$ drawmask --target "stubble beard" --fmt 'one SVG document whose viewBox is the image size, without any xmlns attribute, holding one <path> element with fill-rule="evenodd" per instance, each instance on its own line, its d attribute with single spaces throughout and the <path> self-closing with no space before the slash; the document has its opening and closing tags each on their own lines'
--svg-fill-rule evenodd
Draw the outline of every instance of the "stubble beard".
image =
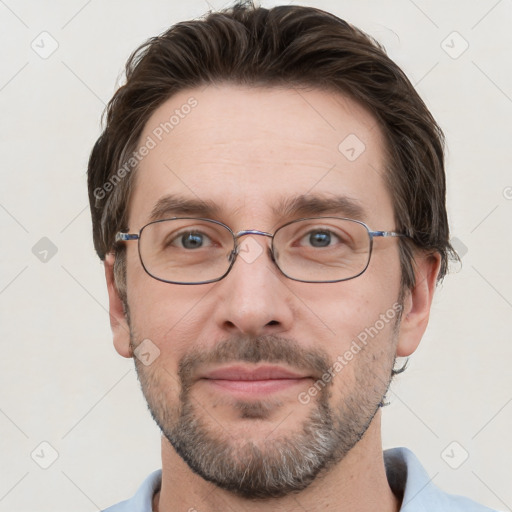
<svg viewBox="0 0 512 512">
<path fill-rule="evenodd" d="M 245 499 L 262 500 L 282 497 L 304 490 L 321 474 L 344 459 L 366 432 L 383 401 L 392 378 L 392 370 L 395 360 L 394 351 L 388 350 L 386 361 L 378 360 L 370 347 L 365 347 L 356 357 L 352 389 L 344 392 L 334 406 L 329 405 L 336 376 L 323 387 L 319 386 L 318 395 L 306 405 L 312 409 L 300 426 L 292 432 L 277 428 L 261 441 L 235 439 L 220 421 L 215 421 L 192 394 L 194 369 L 206 363 L 241 362 L 256 363 L 287 363 L 296 368 L 306 370 L 321 378 L 331 365 L 326 353 L 319 350 L 304 350 L 294 340 L 273 336 L 256 337 L 233 337 L 218 343 L 212 352 L 199 351 L 188 353 L 179 363 L 178 379 L 181 388 L 177 405 L 172 404 L 157 374 L 135 358 L 138 377 L 152 416 L 173 448 L 196 474 L 219 487 Z M 262 401 L 236 401 L 233 406 L 244 420 L 260 421 L 275 413 L 280 404 L 269 400 Z M 388 345 L 394 348 L 399 322 L 397 317 L 393 330 L 394 341 Z M 136 338 L 130 326 L 133 347 Z M 297 408 L 306 407 L 297 400 Z M 377 339 L 371 343 L 383 342 Z"/>
</svg>

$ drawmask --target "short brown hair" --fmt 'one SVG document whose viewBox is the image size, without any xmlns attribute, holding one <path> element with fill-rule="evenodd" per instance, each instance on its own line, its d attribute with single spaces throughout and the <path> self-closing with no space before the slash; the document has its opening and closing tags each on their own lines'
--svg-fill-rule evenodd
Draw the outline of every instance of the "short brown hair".
<svg viewBox="0 0 512 512">
<path fill-rule="evenodd" d="M 91 153 L 88 168 L 88 185 L 95 249 L 102 260 L 109 251 L 116 250 L 115 276 L 117 286 L 126 305 L 124 244 L 114 247 L 115 232 L 127 229 L 127 213 L 135 170 L 119 173 L 137 147 L 138 140 L 148 119 L 159 106 L 180 90 L 224 82 L 247 86 L 312 87 L 344 94 L 366 107 L 376 118 L 387 143 L 386 180 L 394 204 L 395 228 L 408 234 L 412 240 L 400 239 L 400 254 L 402 273 L 402 290 L 414 286 L 414 247 L 427 252 L 438 252 L 441 257 L 440 280 L 445 275 L 449 258 L 454 252 L 450 244 L 445 199 L 444 142 L 442 131 L 404 73 L 386 54 L 384 49 L 373 39 L 362 31 L 330 13 L 314 8 L 299 6 L 280 6 L 270 9 L 258 7 L 246 1 L 219 12 L 211 12 L 202 19 L 178 23 L 159 36 L 151 38 L 131 54 L 126 65 L 126 84 L 119 88 L 106 108 L 106 125 Z"/>
</svg>

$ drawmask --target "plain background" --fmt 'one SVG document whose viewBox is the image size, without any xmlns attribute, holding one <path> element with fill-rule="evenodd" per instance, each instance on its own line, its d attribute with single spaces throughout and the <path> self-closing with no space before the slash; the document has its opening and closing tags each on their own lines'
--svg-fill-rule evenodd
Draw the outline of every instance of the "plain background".
<svg viewBox="0 0 512 512">
<path fill-rule="evenodd" d="M 0 380 L 0 511 L 94 511 L 131 496 L 148 473 L 160 466 L 159 433 L 147 412 L 131 361 L 118 356 L 112 346 L 103 269 L 93 250 L 85 173 L 89 151 L 100 132 L 100 114 L 121 80 L 125 60 L 138 45 L 175 23 L 223 6 L 222 0 L 167 1 L 28 1 L 0 0 L 0 103 L 1 177 L 0 198 L 1 260 L 0 277 L 1 339 Z M 435 299 L 429 328 L 406 373 L 394 382 L 383 422 L 384 447 L 407 446 L 417 454 L 435 483 L 450 492 L 463 494 L 499 510 L 512 510 L 512 386 L 511 361 L 512 276 L 511 265 L 512 174 L 510 170 L 512 74 L 510 64 L 512 5 L 509 0 L 451 1 L 434 0 L 358 1 L 317 0 L 294 2 L 326 9 L 362 28 L 385 45 L 391 57 L 401 65 L 444 130 L 447 138 L 448 207 L 454 242 L 462 256 L 462 269 L 446 278 Z M 59 43 L 55 53 L 43 59 L 40 54 L 51 49 L 52 39 Z M 57 457 L 48 469 L 41 468 Z M 50 250 L 42 262 L 43 249 Z M 280 2 L 263 2 L 266 7 Z"/>
</svg>

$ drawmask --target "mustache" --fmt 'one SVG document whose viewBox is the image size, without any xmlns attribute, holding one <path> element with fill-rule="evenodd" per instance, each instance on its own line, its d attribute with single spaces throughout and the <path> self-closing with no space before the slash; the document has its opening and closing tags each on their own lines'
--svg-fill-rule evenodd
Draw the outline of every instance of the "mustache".
<svg viewBox="0 0 512 512">
<path fill-rule="evenodd" d="M 328 354 L 320 349 L 304 349 L 296 340 L 272 335 L 255 336 L 237 335 L 218 342 L 209 352 L 204 349 L 193 350 L 184 356 L 179 363 L 178 374 L 182 383 L 187 387 L 195 378 L 200 368 L 209 365 L 240 362 L 253 363 L 266 362 L 280 364 L 285 363 L 290 366 L 306 372 L 315 378 L 320 378 L 330 367 Z"/>
</svg>

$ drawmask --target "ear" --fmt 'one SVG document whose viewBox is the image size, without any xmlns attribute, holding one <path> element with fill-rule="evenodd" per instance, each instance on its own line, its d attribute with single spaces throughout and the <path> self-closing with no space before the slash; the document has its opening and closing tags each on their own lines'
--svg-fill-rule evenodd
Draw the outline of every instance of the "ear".
<svg viewBox="0 0 512 512">
<path fill-rule="evenodd" d="M 433 254 L 415 254 L 415 285 L 412 289 L 408 291 L 404 300 L 404 308 L 402 316 L 400 331 L 397 347 L 397 356 L 402 357 L 406 357 L 412 354 L 417 348 L 426 329 L 428 323 L 430 311 L 440 266 L 441 258 L 439 253 Z"/>
<path fill-rule="evenodd" d="M 109 299 L 109 307 L 110 323 L 113 335 L 114 346 L 117 352 L 122 356 L 128 358 L 133 356 L 130 348 L 130 331 L 126 315 L 124 309 L 123 304 L 115 283 L 114 274 L 114 265 L 115 257 L 113 253 L 110 253 L 105 256 L 104 264 L 105 274 Z"/>
</svg>

